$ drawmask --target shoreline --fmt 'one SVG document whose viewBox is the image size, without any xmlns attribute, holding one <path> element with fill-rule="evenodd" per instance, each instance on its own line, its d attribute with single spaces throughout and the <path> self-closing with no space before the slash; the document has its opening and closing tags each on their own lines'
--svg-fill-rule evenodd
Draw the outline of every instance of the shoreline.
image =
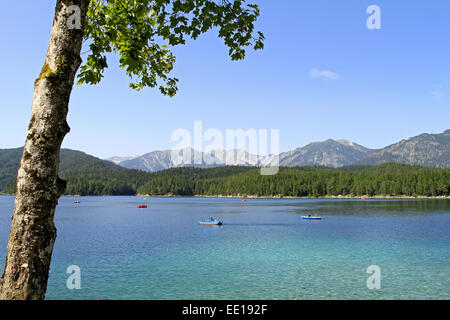
<svg viewBox="0 0 450 320">
<path fill-rule="evenodd" d="M 219 198 L 242 199 L 368 199 L 366 200 L 373 199 L 423 199 L 446 200 L 450 199 L 450 196 L 390 196 L 386 195 L 370 196 L 322 196 L 312 197 L 308 196 L 304 197 L 284 196 L 266 196 L 246 195 L 238 196 L 216 195 L 190 195 L 186 196 L 178 195 L 141 195 L 139 194 L 135 196 L 144 197 L 167 198 L 184 198 L 182 197 L 190 198 Z"/>
<path fill-rule="evenodd" d="M 100 197 L 105 196 L 118 197 L 122 196 L 141 197 L 166 198 L 217 198 L 240 199 L 333 199 L 364 200 L 380 200 L 399 199 L 436 200 L 450 200 L 450 196 L 391 196 L 387 195 L 367 196 L 307 196 L 303 197 L 285 196 L 267 196 L 245 195 L 174 195 L 173 194 L 161 195 L 135 194 L 137 195 L 88 195 L 84 196 L 78 195 L 64 195 L 60 197 Z M 15 194 L 0 193 L 0 196 L 15 196 Z"/>
</svg>

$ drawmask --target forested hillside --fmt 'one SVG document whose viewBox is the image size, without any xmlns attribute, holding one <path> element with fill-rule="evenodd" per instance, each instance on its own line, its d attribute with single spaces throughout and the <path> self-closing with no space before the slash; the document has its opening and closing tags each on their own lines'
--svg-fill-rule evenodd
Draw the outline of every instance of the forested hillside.
<svg viewBox="0 0 450 320">
<path fill-rule="evenodd" d="M 59 175 L 68 182 L 66 192 L 66 194 L 77 195 L 132 195 L 136 194 L 137 188 L 149 180 L 151 174 L 137 170 L 131 170 L 116 165 L 110 162 L 99 159 L 82 152 L 68 149 L 62 149 L 60 159 L 60 170 Z M 9 193 L 14 193 L 15 189 L 15 180 L 22 152 L 22 148 L 6 149 L 0 150 L 0 190 Z"/>
<path fill-rule="evenodd" d="M 15 180 L 21 157 L 23 148 L 15 148 L 13 149 L 0 149 L 0 191 L 4 190 L 6 185 L 13 180 Z"/>
<path fill-rule="evenodd" d="M 137 190 L 140 194 L 159 195 L 171 194 L 176 195 L 209 195 L 238 196 L 284 196 L 301 197 L 312 196 L 357 196 L 368 195 L 413 196 L 417 195 L 432 196 L 444 196 L 450 194 L 450 170 L 397 164 L 385 164 L 375 167 L 359 166 L 336 169 L 324 167 L 294 167 L 290 168 L 282 167 L 277 175 L 269 176 L 261 176 L 258 168 L 231 167 L 210 169 L 183 168 L 171 169 L 153 174 L 150 180 Z"/>
</svg>

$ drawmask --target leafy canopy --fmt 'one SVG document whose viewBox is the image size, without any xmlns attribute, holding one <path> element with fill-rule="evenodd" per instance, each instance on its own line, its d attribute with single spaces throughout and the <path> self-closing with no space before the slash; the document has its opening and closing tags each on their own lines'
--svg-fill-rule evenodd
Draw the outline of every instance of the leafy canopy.
<svg viewBox="0 0 450 320">
<path fill-rule="evenodd" d="M 255 32 L 254 25 L 260 13 L 258 6 L 254 4 L 245 4 L 245 0 L 218 1 L 206 0 L 91 0 L 85 28 L 85 41 L 89 41 L 89 54 L 84 65 L 80 69 L 78 84 L 86 83 L 95 84 L 100 82 L 107 67 L 107 53 L 115 53 L 120 55 L 120 66 L 132 80 L 129 87 L 139 90 L 145 87 L 159 87 L 160 92 L 169 96 L 174 96 L 178 90 L 177 86 L 178 78 L 168 76 L 175 64 L 175 57 L 170 50 L 171 47 L 185 43 L 186 39 L 195 39 L 201 34 L 213 28 L 217 28 L 219 37 L 224 39 L 224 43 L 229 49 L 229 54 L 232 60 L 242 60 L 245 56 L 246 48 L 251 47 L 256 50 L 263 49 L 264 35 L 260 32 Z"/>
</svg>

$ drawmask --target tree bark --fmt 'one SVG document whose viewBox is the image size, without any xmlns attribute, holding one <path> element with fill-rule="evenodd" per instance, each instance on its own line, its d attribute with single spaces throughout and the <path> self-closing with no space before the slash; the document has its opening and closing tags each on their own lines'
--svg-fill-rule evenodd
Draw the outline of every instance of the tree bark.
<svg viewBox="0 0 450 320">
<path fill-rule="evenodd" d="M 54 212 L 60 196 L 64 193 L 66 183 L 58 177 L 60 147 L 63 140 L 70 129 L 66 121 L 70 96 L 76 73 L 81 63 L 80 55 L 83 39 L 83 29 L 89 3 L 89 0 L 57 0 L 55 14 L 47 53 L 42 71 L 35 83 L 31 118 L 17 178 L 15 202 L 5 267 L 0 283 L 0 299 L 44 299 L 47 286 L 51 257 L 56 236 L 56 229 L 54 223 Z M 78 6 L 81 28 L 74 28 L 69 23 L 76 13 L 67 9 L 73 5 Z"/>
</svg>

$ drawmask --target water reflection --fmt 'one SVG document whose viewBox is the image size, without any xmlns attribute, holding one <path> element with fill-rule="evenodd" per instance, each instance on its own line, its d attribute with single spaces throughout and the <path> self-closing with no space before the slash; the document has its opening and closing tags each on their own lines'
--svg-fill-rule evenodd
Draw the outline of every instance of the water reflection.
<svg viewBox="0 0 450 320">
<path fill-rule="evenodd" d="M 312 212 L 318 215 L 331 215 L 338 216 L 343 215 L 350 216 L 373 217 L 381 217 L 416 216 L 425 216 L 450 213 L 450 200 L 359 200 L 339 200 L 335 201 L 321 201 L 304 204 L 300 207 L 290 208 L 281 211 L 297 214 L 305 214 L 305 212 Z"/>
</svg>

